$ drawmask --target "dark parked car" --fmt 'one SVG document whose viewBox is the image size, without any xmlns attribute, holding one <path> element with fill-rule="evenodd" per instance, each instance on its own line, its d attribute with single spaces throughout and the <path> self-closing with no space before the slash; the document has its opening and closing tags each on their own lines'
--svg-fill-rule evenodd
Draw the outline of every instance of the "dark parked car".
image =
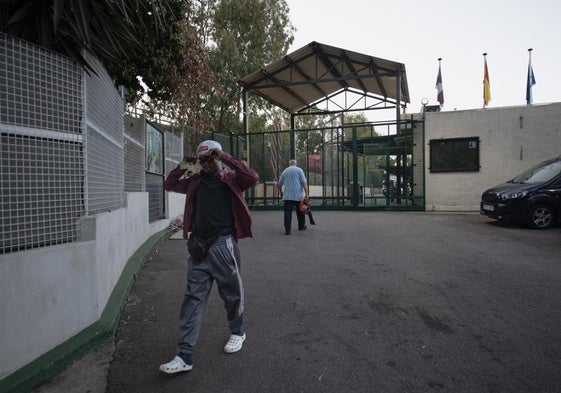
<svg viewBox="0 0 561 393">
<path fill-rule="evenodd" d="M 487 190 L 483 193 L 480 208 L 481 213 L 495 219 L 525 224 L 530 227 L 542 229 L 549 228 L 561 221 L 561 155 L 559 157 L 545 161 L 519 175 L 511 180 Z"/>
</svg>

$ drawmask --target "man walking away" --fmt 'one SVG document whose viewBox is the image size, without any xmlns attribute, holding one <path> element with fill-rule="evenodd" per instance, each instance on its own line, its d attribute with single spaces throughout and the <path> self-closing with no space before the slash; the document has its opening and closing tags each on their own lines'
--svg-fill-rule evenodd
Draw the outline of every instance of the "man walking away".
<svg viewBox="0 0 561 393">
<path fill-rule="evenodd" d="M 309 198 L 309 192 L 306 178 L 302 169 L 297 166 L 297 162 L 294 158 L 289 161 L 289 166 L 283 170 L 278 180 L 279 190 L 282 196 L 284 203 L 284 219 L 285 235 L 291 235 L 292 215 L 292 211 L 295 207 L 298 223 L 298 229 L 301 231 L 306 229 L 305 220 L 305 216 L 299 209 L 299 203 L 304 197 Z"/>
</svg>

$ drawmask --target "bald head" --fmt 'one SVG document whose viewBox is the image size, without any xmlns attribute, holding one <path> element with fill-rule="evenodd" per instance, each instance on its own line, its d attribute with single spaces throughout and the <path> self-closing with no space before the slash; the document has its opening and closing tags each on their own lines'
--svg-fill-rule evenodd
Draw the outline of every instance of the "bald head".
<svg viewBox="0 0 561 393">
<path fill-rule="evenodd" d="M 297 161 L 295 159 L 291 159 L 289 162 L 289 166 L 292 166 L 297 164 Z"/>
</svg>

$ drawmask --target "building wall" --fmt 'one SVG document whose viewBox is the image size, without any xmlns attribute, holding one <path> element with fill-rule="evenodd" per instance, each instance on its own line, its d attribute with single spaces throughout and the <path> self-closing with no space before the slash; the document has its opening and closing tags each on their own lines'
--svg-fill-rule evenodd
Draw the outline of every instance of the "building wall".
<svg viewBox="0 0 561 393">
<path fill-rule="evenodd" d="M 0 256 L 0 315 L 4 316 L 0 326 L 0 346 L 2 353 L 0 360 L 0 379 L 4 378 L 58 345 L 66 341 L 99 319 L 127 261 L 148 237 L 166 228 L 170 222 L 169 218 L 148 223 L 148 193 L 127 193 L 127 207 L 87 218 L 84 224 L 83 237 L 81 241 L 29 250 Z M 184 195 L 167 193 L 169 217 L 175 217 L 183 212 Z"/>
<path fill-rule="evenodd" d="M 487 188 L 504 182 L 541 161 L 561 155 L 561 103 L 552 103 L 539 105 L 442 112 L 426 112 L 425 135 L 425 147 L 426 161 L 425 170 L 426 192 L 426 211 L 479 211 L 480 194 Z M 478 136 L 480 140 L 480 172 L 430 173 L 430 148 L 429 143 L 431 139 L 469 137 Z"/>
</svg>

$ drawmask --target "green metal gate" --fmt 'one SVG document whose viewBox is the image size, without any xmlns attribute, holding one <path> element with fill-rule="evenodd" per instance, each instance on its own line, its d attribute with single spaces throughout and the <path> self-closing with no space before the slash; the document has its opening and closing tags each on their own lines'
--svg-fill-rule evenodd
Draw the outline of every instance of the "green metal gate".
<svg viewBox="0 0 561 393">
<path fill-rule="evenodd" d="M 251 132 L 247 137 L 248 152 L 244 151 L 244 156 L 249 159 L 251 166 L 260 174 L 260 183 L 247 193 L 248 203 L 252 209 L 275 209 L 282 205 L 277 186 L 277 180 L 290 159 L 295 158 L 307 176 L 312 206 L 319 210 L 335 209 L 340 210 L 424 210 L 425 203 L 424 190 L 424 125 L 422 121 L 402 120 L 398 131 L 395 122 L 372 123 L 290 131 Z M 235 146 L 239 149 L 239 138 Z"/>
</svg>

